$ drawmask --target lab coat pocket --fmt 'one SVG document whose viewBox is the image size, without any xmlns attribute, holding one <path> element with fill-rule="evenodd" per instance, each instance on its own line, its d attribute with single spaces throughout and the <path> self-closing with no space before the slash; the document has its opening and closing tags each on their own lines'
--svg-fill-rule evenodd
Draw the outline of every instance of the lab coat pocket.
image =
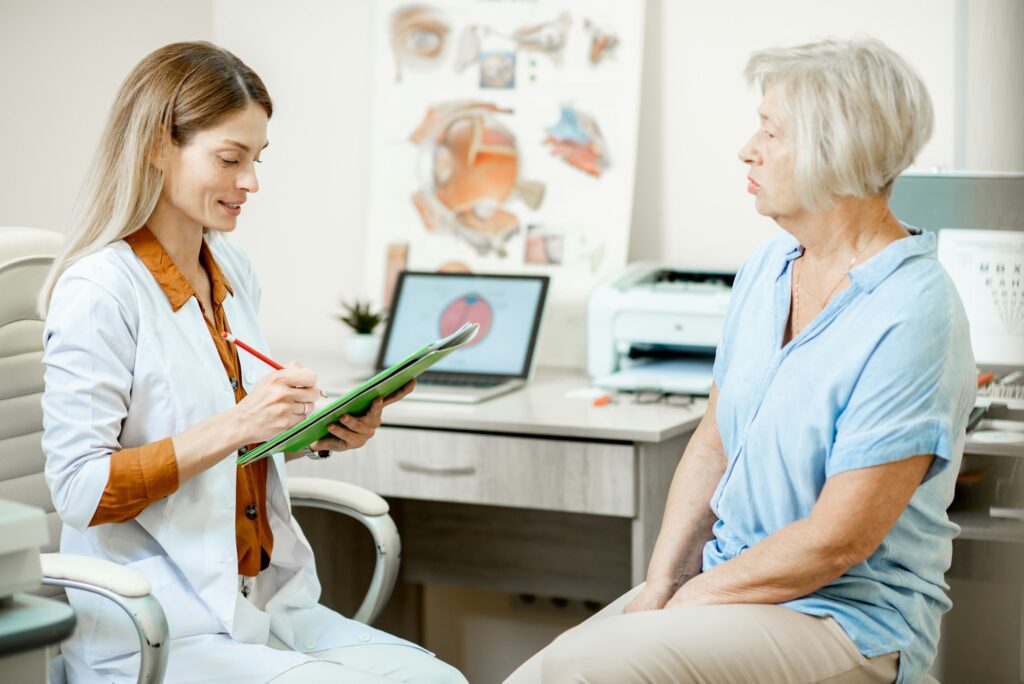
<svg viewBox="0 0 1024 684">
<path fill-rule="evenodd" d="M 128 568 L 143 574 L 150 582 L 152 595 L 157 599 L 164 611 L 168 622 L 170 639 L 186 636 L 221 631 L 216 620 L 187 581 L 166 556 L 156 556 L 124 564 Z M 140 651 L 139 636 L 131 620 L 123 610 L 111 601 L 105 599 L 100 605 L 91 638 L 86 641 L 88 648 L 87 661 L 92 664 Z"/>
</svg>

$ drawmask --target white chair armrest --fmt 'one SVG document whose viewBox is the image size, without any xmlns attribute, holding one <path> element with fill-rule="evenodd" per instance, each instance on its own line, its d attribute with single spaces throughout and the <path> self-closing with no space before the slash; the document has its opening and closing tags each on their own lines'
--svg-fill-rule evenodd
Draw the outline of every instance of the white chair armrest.
<svg viewBox="0 0 1024 684">
<path fill-rule="evenodd" d="M 396 581 L 400 565 L 401 551 L 400 537 L 394 522 L 388 514 L 389 507 L 386 501 L 378 495 L 361 487 L 348 483 L 311 477 L 289 477 L 287 481 L 292 505 L 325 509 L 351 517 L 363 525 L 369 532 L 374 542 L 376 553 L 376 561 L 369 588 L 353 619 L 370 625 L 380 613 L 390 596 Z"/>
<path fill-rule="evenodd" d="M 152 590 L 147 578 L 140 573 L 103 559 L 67 553 L 45 553 L 39 555 L 44 577 L 60 580 L 69 580 L 83 583 L 102 588 L 126 597 L 140 597 L 148 595 Z"/>
<path fill-rule="evenodd" d="M 348 483 L 338 481 L 309 477 L 289 477 L 287 480 L 290 497 L 294 499 L 313 499 L 340 506 L 350 508 L 364 515 L 372 516 L 386 515 L 389 511 L 389 505 L 382 497 L 362 487 Z"/>
<path fill-rule="evenodd" d="M 44 585 L 55 586 L 95 593 L 113 602 L 121 608 L 133 622 L 140 641 L 140 663 L 138 679 L 139 684 L 160 684 L 166 670 L 169 646 L 168 639 L 169 631 L 165 614 L 159 602 L 151 592 L 151 586 L 147 578 L 140 573 L 102 559 L 73 554 L 57 553 L 47 553 L 40 556 Z"/>
</svg>

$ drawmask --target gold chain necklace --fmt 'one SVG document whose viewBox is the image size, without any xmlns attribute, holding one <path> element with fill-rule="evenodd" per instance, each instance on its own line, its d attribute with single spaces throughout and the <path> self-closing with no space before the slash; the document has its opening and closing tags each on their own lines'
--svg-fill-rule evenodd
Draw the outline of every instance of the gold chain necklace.
<svg viewBox="0 0 1024 684">
<path fill-rule="evenodd" d="M 888 215 L 882 217 L 882 219 L 871 238 L 850 260 L 846 268 L 821 302 L 823 310 L 838 287 L 848 275 L 854 264 L 861 255 L 873 242 L 880 232 Z M 796 268 L 803 255 L 794 262 L 794 274 L 793 297 L 794 301 L 793 312 L 793 337 L 797 336 L 803 329 L 800 325 L 799 307 L 800 302 L 799 291 L 801 268 Z"/>
</svg>

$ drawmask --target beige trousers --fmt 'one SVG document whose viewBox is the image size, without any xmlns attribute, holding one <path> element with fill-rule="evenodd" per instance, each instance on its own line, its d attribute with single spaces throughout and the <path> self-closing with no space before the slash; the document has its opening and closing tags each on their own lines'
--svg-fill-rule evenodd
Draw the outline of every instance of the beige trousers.
<svg viewBox="0 0 1024 684">
<path fill-rule="evenodd" d="M 641 584 L 575 628 L 568 630 L 516 670 L 504 684 L 628 684 L 723 683 L 800 684 L 814 682 L 849 684 L 893 682 L 897 676 L 898 652 L 866 659 L 833 619 L 810 616 L 776 605 L 717 605 L 622 614 L 623 607 L 643 588 Z"/>
</svg>

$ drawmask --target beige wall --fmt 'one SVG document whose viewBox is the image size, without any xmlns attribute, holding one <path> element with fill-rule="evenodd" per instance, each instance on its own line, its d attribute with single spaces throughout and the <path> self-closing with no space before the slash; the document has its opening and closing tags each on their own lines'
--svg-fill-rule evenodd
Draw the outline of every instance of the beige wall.
<svg viewBox="0 0 1024 684">
<path fill-rule="evenodd" d="M 102 131 L 106 116 L 120 82 L 141 58 L 156 47 L 179 40 L 208 40 L 212 38 L 211 0 L 190 0 L 172 3 L 149 0 L 106 0 L 86 3 L 79 0 L 1 0 L 0 11 L 0 225 L 30 225 L 64 230 Z"/>
</svg>

